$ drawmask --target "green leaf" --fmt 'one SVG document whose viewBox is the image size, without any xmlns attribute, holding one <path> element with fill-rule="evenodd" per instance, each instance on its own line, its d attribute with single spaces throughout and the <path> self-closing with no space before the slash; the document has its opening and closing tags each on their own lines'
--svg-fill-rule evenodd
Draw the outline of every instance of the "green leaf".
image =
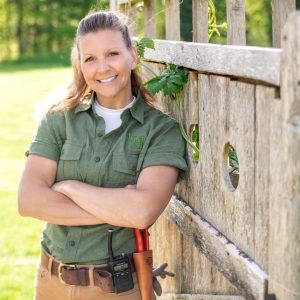
<svg viewBox="0 0 300 300">
<path fill-rule="evenodd" d="M 148 89 L 152 95 L 154 95 L 159 92 L 161 91 L 162 87 L 160 80 L 160 79 L 159 75 L 158 77 L 155 77 L 148 81 L 147 84 L 146 83 Z"/>
<path fill-rule="evenodd" d="M 155 49 L 154 42 L 152 39 L 145 37 L 144 37 L 137 41 L 137 47 L 138 55 L 140 59 L 144 58 L 144 53 L 146 48 Z"/>
</svg>

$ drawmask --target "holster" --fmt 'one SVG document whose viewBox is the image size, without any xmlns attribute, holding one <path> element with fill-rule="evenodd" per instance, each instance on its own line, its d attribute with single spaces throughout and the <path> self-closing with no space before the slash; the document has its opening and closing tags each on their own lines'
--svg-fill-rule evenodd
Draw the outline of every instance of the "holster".
<svg viewBox="0 0 300 300">
<path fill-rule="evenodd" d="M 141 252 L 137 253 L 133 253 L 133 258 L 138 282 L 142 298 L 142 300 L 152 300 L 153 294 L 153 288 L 152 284 L 153 280 L 152 274 L 153 262 L 153 257 L 152 250 L 148 250 Z"/>
</svg>

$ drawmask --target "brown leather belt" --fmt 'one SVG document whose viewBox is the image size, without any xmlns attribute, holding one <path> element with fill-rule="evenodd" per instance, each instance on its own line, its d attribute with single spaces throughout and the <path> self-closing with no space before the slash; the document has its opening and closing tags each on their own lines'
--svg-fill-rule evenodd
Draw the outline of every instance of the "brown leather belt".
<svg viewBox="0 0 300 300">
<path fill-rule="evenodd" d="M 99 265 L 83 265 L 65 264 L 58 261 L 48 254 L 42 251 L 41 260 L 43 266 L 47 267 L 48 271 L 53 275 L 57 276 L 61 283 L 69 285 L 90 286 L 99 286 L 103 291 L 108 292 L 114 292 L 114 289 L 112 275 L 109 268 L 107 264 Z M 130 266 L 133 273 L 134 271 L 134 265 L 132 255 L 129 255 Z"/>
</svg>

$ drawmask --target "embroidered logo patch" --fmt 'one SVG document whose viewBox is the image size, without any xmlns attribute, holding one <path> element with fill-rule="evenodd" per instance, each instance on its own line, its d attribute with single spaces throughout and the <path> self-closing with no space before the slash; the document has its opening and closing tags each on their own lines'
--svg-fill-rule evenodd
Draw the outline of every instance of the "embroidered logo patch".
<svg viewBox="0 0 300 300">
<path fill-rule="evenodd" d="M 145 137 L 143 136 L 135 136 L 130 133 L 128 133 L 128 141 L 138 147 L 142 147 L 144 143 Z"/>
</svg>

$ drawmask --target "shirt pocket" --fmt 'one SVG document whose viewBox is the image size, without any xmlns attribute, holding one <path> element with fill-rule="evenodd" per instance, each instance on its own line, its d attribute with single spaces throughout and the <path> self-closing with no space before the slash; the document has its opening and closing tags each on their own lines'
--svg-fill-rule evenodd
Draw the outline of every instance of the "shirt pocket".
<svg viewBox="0 0 300 300">
<path fill-rule="evenodd" d="M 76 142 L 70 141 L 67 140 L 64 144 L 61 151 L 60 160 L 58 168 L 58 174 L 61 179 L 62 180 L 71 179 L 78 180 L 82 180 L 80 173 L 81 168 L 80 167 L 80 159 L 82 155 L 83 145 Z"/>
<path fill-rule="evenodd" d="M 137 166 L 139 155 L 140 154 L 130 154 L 118 153 L 114 153 L 113 155 L 112 168 L 113 169 L 112 180 L 113 181 L 118 183 L 123 187 L 129 184 L 136 184 L 137 178 Z"/>
</svg>

